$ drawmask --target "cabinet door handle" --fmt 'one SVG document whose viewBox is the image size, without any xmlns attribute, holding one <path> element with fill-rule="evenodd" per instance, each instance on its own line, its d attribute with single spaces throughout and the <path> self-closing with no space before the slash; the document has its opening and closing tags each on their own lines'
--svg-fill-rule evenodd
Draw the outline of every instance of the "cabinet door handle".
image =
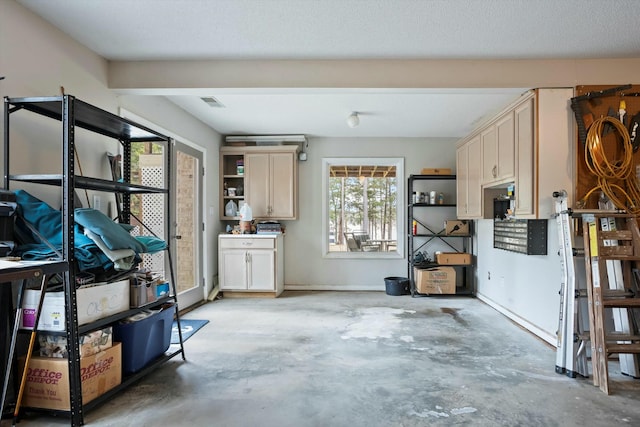
<svg viewBox="0 0 640 427">
<path fill-rule="evenodd" d="M 179 240 L 183 237 L 180 235 L 174 235 L 173 237 L 178 240 Z"/>
<path fill-rule="evenodd" d="M 244 246 L 250 246 L 254 243 L 253 242 L 247 241 L 243 242 L 240 243 Z"/>
<path fill-rule="evenodd" d="M 492 174 L 494 178 L 497 177 L 497 165 L 494 165 L 493 169 L 492 167 Z"/>
</svg>

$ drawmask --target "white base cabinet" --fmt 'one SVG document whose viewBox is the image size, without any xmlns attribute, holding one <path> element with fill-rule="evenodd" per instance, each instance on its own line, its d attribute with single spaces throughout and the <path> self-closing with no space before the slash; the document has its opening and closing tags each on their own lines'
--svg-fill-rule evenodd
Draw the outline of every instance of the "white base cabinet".
<svg viewBox="0 0 640 427">
<path fill-rule="evenodd" d="M 246 292 L 265 292 L 274 293 L 278 297 L 284 289 L 284 254 L 283 235 L 219 235 L 219 275 L 221 291 Z"/>
</svg>

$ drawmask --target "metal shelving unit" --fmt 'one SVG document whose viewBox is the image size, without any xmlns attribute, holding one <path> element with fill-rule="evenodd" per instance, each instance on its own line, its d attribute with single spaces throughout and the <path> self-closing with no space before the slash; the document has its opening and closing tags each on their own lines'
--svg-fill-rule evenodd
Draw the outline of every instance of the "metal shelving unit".
<svg viewBox="0 0 640 427">
<path fill-rule="evenodd" d="M 407 251 L 408 273 L 412 297 L 427 295 L 419 294 L 416 290 L 414 267 L 421 269 L 442 266 L 433 260 L 430 262 L 414 263 L 415 257 L 421 250 L 437 243 L 444 248 L 453 252 L 470 252 L 473 245 L 473 239 L 472 222 L 469 222 L 469 234 L 463 235 L 446 234 L 444 226 L 417 217 L 417 210 L 430 209 L 447 210 L 443 215 L 450 219 L 455 219 L 456 211 L 456 204 L 447 203 L 433 204 L 413 201 L 413 194 L 416 189 L 417 182 L 424 181 L 452 181 L 455 185 L 456 175 L 410 175 L 408 179 L 407 192 L 408 207 L 407 212 Z M 471 266 L 467 264 L 453 265 L 449 264 L 445 266 L 455 267 L 457 273 L 462 274 L 462 286 L 456 286 L 456 295 L 473 295 L 475 291 L 473 270 L 474 266 L 472 262 Z M 420 231 L 414 235 L 412 225 L 414 220 L 418 223 Z M 455 199 L 455 195 L 449 195 L 449 199 Z"/>
<path fill-rule="evenodd" d="M 66 331 L 68 350 L 70 401 L 70 411 L 52 411 L 68 413 L 72 425 L 82 425 L 84 421 L 84 410 L 92 408 L 109 399 L 120 390 L 152 371 L 160 364 L 180 354 L 185 359 L 177 300 L 176 284 L 170 250 L 166 249 L 173 295 L 154 304 L 131 310 L 79 327 L 77 312 L 74 246 L 74 190 L 83 189 L 114 193 L 122 195 L 122 210 L 119 221 L 128 224 L 131 218 L 130 205 L 130 194 L 154 193 L 165 194 L 166 236 L 169 236 L 171 196 L 168 183 L 160 188 L 131 184 L 131 144 L 135 142 L 152 142 L 164 145 L 166 176 L 171 177 L 171 139 L 151 129 L 93 106 L 70 95 L 52 97 L 4 98 L 4 188 L 9 189 L 12 181 L 58 186 L 62 188 L 62 206 L 61 210 L 63 237 L 62 242 L 62 259 L 69 267 L 63 274 L 63 285 L 65 296 Z M 180 344 L 169 348 L 166 354 L 153 361 L 139 372 L 123 377 L 121 384 L 83 406 L 80 372 L 79 335 L 109 325 L 149 307 L 157 306 L 172 300 L 180 338 Z M 48 175 L 10 175 L 10 116 L 22 110 L 48 117 L 61 122 L 62 139 L 62 174 Z M 75 139 L 75 128 L 81 128 L 119 141 L 123 149 L 123 182 L 118 182 L 75 175 L 74 165 Z"/>
</svg>

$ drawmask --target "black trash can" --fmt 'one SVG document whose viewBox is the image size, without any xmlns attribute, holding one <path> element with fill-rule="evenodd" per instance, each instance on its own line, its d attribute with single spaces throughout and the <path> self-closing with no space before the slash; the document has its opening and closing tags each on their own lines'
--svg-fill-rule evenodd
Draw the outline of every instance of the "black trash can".
<svg viewBox="0 0 640 427">
<path fill-rule="evenodd" d="M 383 280 L 385 280 L 386 294 L 395 296 L 406 295 L 410 294 L 410 286 L 409 279 L 404 277 L 387 277 Z"/>
</svg>

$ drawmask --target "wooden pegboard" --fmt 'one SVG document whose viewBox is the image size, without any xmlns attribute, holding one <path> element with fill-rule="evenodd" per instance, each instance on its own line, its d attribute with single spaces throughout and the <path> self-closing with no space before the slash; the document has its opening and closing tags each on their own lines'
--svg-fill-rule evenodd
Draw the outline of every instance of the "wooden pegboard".
<svg viewBox="0 0 640 427">
<path fill-rule="evenodd" d="M 577 86 L 575 92 L 575 99 L 588 95 L 592 99 L 578 101 L 586 131 L 588 130 L 591 120 L 610 115 L 617 118 L 620 105 L 622 100 L 626 106 L 626 112 L 623 123 L 631 135 L 632 122 L 636 118 L 640 121 L 640 85 L 625 85 L 589 85 Z M 585 145 L 579 136 L 576 140 L 577 167 L 575 200 L 581 200 L 597 183 L 597 179 L 588 169 L 585 159 Z M 622 138 L 616 130 L 612 129 L 609 133 L 603 132 L 602 140 L 607 158 L 612 159 L 620 158 L 622 151 Z M 596 208 L 598 195 L 594 195 L 588 199 L 587 208 Z M 640 148 L 633 153 L 634 166 L 640 165 Z M 636 144 L 640 143 L 640 126 L 636 131 Z M 625 86 L 630 86 L 622 90 L 611 90 Z M 598 96 L 602 92 L 606 92 L 605 96 Z M 575 120 L 578 121 L 578 113 Z"/>
</svg>

